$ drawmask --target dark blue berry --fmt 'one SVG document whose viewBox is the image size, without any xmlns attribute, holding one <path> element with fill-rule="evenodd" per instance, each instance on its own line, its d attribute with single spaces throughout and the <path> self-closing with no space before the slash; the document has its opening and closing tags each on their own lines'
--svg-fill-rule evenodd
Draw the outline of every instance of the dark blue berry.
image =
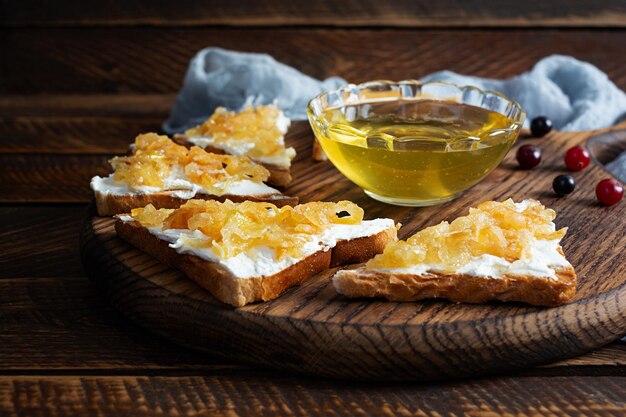
<svg viewBox="0 0 626 417">
<path fill-rule="evenodd" d="M 530 127 L 531 132 L 534 137 L 542 137 L 549 133 L 552 129 L 552 124 L 551 120 L 544 116 L 539 116 L 532 119 Z"/>
<path fill-rule="evenodd" d="M 568 175 L 560 175 L 555 177 L 552 184 L 554 190 L 559 196 L 563 196 L 569 194 L 575 190 L 576 183 L 573 177 Z"/>
</svg>

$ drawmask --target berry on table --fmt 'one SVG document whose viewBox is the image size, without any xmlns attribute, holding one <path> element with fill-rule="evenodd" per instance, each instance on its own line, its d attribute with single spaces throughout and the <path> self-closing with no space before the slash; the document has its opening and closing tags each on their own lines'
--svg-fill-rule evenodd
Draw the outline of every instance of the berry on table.
<svg viewBox="0 0 626 417">
<path fill-rule="evenodd" d="M 531 145 L 523 145 L 518 149 L 516 154 L 516 158 L 521 168 L 525 169 L 529 169 L 533 168 L 539 164 L 541 160 L 541 150 L 535 146 Z"/>
<path fill-rule="evenodd" d="M 555 177 L 552 184 L 553 189 L 558 196 L 563 196 L 569 194 L 575 190 L 576 183 L 573 177 L 568 175 L 560 175 Z"/>
<path fill-rule="evenodd" d="M 574 171 L 578 171 L 583 169 L 589 165 L 590 161 L 590 155 L 587 149 L 583 147 L 579 146 L 574 146 L 567 151 L 564 158 L 565 164 L 568 169 Z"/>
<path fill-rule="evenodd" d="M 537 116 L 531 120 L 530 129 L 533 136 L 538 137 L 542 137 L 549 133 L 552 129 L 552 124 L 551 120 L 544 116 Z"/>
<path fill-rule="evenodd" d="M 606 205 L 613 205 L 619 202 L 623 198 L 624 190 L 622 184 L 618 181 L 614 179 L 603 179 L 597 184 L 596 189 L 596 195 L 598 200 L 602 203 Z"/>
</svg>

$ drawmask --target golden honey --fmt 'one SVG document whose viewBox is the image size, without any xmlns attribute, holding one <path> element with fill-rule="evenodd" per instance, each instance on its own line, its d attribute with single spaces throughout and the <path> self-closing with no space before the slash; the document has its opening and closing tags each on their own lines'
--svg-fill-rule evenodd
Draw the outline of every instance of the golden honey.
<svg viewBox="0 0 626 417">
<path fill-rule="evenodd" d="M 317 137 L 328 158 L 343 174 L 365 190 L 371 196 L 380 200 L 397 204 L 416 205 L 426 205 L 448 200 L 478 182 L 496 167 L 512 145 L 518 134 L 520 127 L 519 123 L 499 113 L 478 107 L 454 102 L 430 100 L 413 100 L 415 101 L 373 102 L 325 109 L 319 117 L 325 123 L 312 123 Z"/>
</svg>

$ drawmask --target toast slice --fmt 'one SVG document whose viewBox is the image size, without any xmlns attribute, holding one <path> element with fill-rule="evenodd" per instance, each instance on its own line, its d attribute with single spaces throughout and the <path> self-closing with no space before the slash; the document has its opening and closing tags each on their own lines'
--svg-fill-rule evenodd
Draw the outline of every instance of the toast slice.
<svg viewBox="0 0 626 417">
<path fill-rule="evenodd" d="M 358 269 L 338 271 L 332 279 L 337 292 L 350 297 L 381 297 L 394 301 L 413 301 L 432 298 L 443 298 L 454 302 L 475 303 L 484 303 L 491 300 L 516 301 L 538 306 L 556 306 L 567 302 L 574 297 L 576 290 L 576 272 L 565 257 L 559 242 L 567 230 L 563 229 L 556 231 L 553 221 L 555 213 L 537 201 L 528 200 L 518 203 L 508 200 L 502 203 L 492 202 L 482 203 L 467 216 L 461 217 L 450 224 L 446 222 L 423 230 L 407 240 L 388 245 L 383 254 L 377 256 Z"/>
<path fill-rule="evenodd" d="M 151 206 L 133 210 L 131 214 L 118 216 L 115 226 L 118 236 L 170 266 L 177 268 L 223 303 L 238 307 L 254 302 L 272 300 L 289 288 L 302 283 L 320 272 L 341 264 L 362 262 L 381 252 L 388 243 L 396 239 L 396 227 L 392 219 L 362 220 L 362 210 L 352 203 L 311 203 L 293 207 L 279 208 L 269 203 L 245 202 L 241 203 L 192 200 L 175 210 L 157 210 Z"/>
<path fill-rule="evenodd" d="M 320 162 L 328 160 L 328 159 L 317 138 L 315 138 L 313 143 L 312 152 L 312 159 L 317 162 Z"/>
<path fill-rule="evenodd" d="M 264 166 L 271 173 L 267 183 L 274 186 L 283 187 L 291 182 L 291 161 L 295 156 L 295 149 L 285 146 L 284 136 L 290 125 L 290 121 L 281 110 L 274 105 L 256 107 L 248 106 L 238 113 L 228 111 L 224 108 L 218 107 L 210 118 L 202 124 L 188 130 L 183 134 L 177 134 L 172 137 L 178 144 L 189 147 L 198 146 L 209 152 L 224 154 L 248 156 L 255 162 Z"/>
<path fill-rule="evenodd" d="M 158 208 L 176 208 L 192 198 L 223 201 L 228 200 L 237 202 L 249 200 L 254 201 L 267 201 L 279 206 L 297 204 L 298 198 L 286 196 L 265 184 L 270 175 L 267 170 L 244 156 L 219 155 L 206 152 L 198 147 L 187 148 L 176 144 L 169 138 L 152 133 L 138 135 L 129 156 L 112 158 L 111 163 L 115 172 L 107 177 L 94 177 L 91 181 L 91 187 L 95 195 L 98 214 L 104 216 L 130 212 L 131 209 L 151 204 Z"/>
</svg>

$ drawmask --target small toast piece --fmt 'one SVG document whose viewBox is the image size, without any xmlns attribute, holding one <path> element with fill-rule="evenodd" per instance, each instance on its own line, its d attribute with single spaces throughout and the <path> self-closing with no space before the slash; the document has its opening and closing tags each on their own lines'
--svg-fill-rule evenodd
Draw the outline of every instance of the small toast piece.
<svg viewBox="0 0 626 417">
<path fill-rule="evenodd" d="M 96 191 L 95 196 L 97 211 L 99 216 L 110 216 L 118 214 L 129 213 L 132 209 L 152 204 L 155 208 L 174 209 L 189 201 L 189 199 L 178 197 L 174 191 L 145 194 L 129 194 L 123 195 L 109 194 Z M 232 195 L 228 194 L 219 196 L 204 194 L 195 194 L 194 199 L 214 200 L 222 202 L 228 200 L 235 202 L 251 201 L 260 202 L 268 202 L 280 207 L 287 205 L 293 206 L 298 204 L 298 197 L 293 197 L 280 194 L 252 195 Z"/>
<path fill-rule="evenodd" d="M 381 297 L 393 301 L 414 301 L 435 298 L 443 298 L 454 302 L 471 303 L 484 303 L 491 300 L 524 302 L 531 305 L 551 307 L 560 305 L 569 301 L 576 293 L 576 275 L 572 267 L 554 270 L 558 278 L 509 275 L 494 277 L 480 277 L 464 274 L 451 274 L 432 272 L 419 275 L 368 270 L 364 268 L 338 271 L 332 280 L 338 292 L 349 297 Z"/>
<path fill-rule="evenodd" d="M 138 135 L 128 156 L 112 158 L 111 163 L 116 171 L 108 177 L 94 177 L 90 184 L 94 192 L 98 214 L 104 216 L 130 212 L 131 209 L 151 204 L 158 208 L 176 208 L 193 198 L 199 199 L 223 201 L 228 200 L 236 202 L 247 201 L 259 201 L 270 202 L 278 206 L 297 204 L 298 198 L 283 195 L 277 190 L 265 184 L 270 174 L 266 169 L 243 156 L 218 155 L 207 152 L 197 147 L 187 148 L 174 143 L 171 139 L 151 133 Z"/>
<path fill-rule="evenodd" d="M 491 300 L 522 302 L 538 306 L 558 306 L 571 300 L 576 292 L 576 274 L 574 268 L 566 261 L 562 248 L 558 243 L 566 231 L 556 231 L 553 226 L 554 212 L 532 199 L 516 204 L 509 200 L 503 203 L 488 202 L 481 205 L 467 216 L 458 219 L 459 223 L 443 223 L 418 233 L 407 242 L 400 241 L 395 248 L 390 245 L 383 255 L 379 255 L 364 266 L 356 269 L 338 271 L 332 279 L 337 292 L 350 297 L 381 297 L 393 301 L 413 301 L 432 298 L 443 298 L 454 302 L 473 303 L 484 303 Z M 474 258 L 451 272 L 445 262 L 454 248 L 483 247 L 484 242 L 473 236 L 487 236 L 491 239 L 498 235 L 506 237 L 508 247 L 490 247 L 497 254 L 483 252 L 473 253 Z M 529 240 L 527 233 L 517 235 L 519 225 L 525 220 L 531 229 L 535 227 L 535 237 Z M 492 215 L 490 227 L 501 226 L 497 231 L 476 228 L 475 222 L 483 222 Z M 411 257 L 429 260 L 407 265 L 404 259 Z M 457 266 L 459 258 L 453 254 L 452 259 Z M 466 232 L 470 237 L 463 241 L 461 235 Z M 523 254 L 518 258 L 511 255 L 518 251 Z M 433 263 L 433 258 L 439 257 L 440 263 Z M 508 221 L 516 226 L 507 229 Z M 444 246 L 437 246 L 433 252 L 431 248 L 443 242 Z M 504 252 L 509 256 L 499 257 Z"/>
<path fill-rule="evenodd" d="M 252 160 L 266 168 L 271 173 L 266 183 L 278 187 L 285 187 L 291 183 L 292 179 L 290 168 L 260 161 L 254 158 L 251 158 Z M 177 144 L 188 147 L 197 146 L 190 142 L 187 135 L 183 134 L 174 134 L 173 139 Z M 204 145 L 203 148 L 205 151 L 217 154 L 227 154 L 224 149 L 209 145 Z"/>
<path fill-rule="evenodd" d="M 312 153 L 312 157 L 314 161 L 319 162 L 325 161 L 328 160 L 328 159 L 317 138 L 315 138 L 313 144 Z"/>
<path fill-rule="evenodd" d="M 241 277 L 246 273 L 238 276 L 236 271 L 231 269 L 233 264 L 204 258 L 156 235 L 151 230 L 140 222 L 123 215 L 118 217 L 115 227 L 118 236 L 167 265 L 179 269 L 199 285 L 207 290 L 219 301 L 236 307 L 240 307 L 252 302 L 272 300 L 289 288 L 302 283 L 319 273 L 337 265 L 353 262 L 362 262 L 383 251 L 387 243 L 396 239 L 396 228 L 392 220 L 382 222 L 373 229 L 372 233 L 348 239 L 338 239 L 332 247 L 326 247 L 308 254 L 279 270 L 267 275 Z M 357 229 L 361 224 L 354 224 Z M 258 259 L 254 262 L 263 262 Z"/>
<path fill-rule="evenodd" d="M 199 146 L 208 151 L 215 153 L 223 153 L 233 155 L 244 155 L 266 168 L 270 173 L 268 184 L 281 187 L 288 185 L 292 179 L 290 171 L 291 161 L 295 156 L 295 149 L 285 147 L 284 136 L 287 132 L 291 121 L 285 116 L 284 112 L 275 105 L 271 105 L 247 106 L 237 112 L 229 111 L 222 107 L 218 107 L 213 114 L 203 123 L 180 134 L 174 135 L 174 140 L 179 144 L 186 146 Z"/>
</svg>

